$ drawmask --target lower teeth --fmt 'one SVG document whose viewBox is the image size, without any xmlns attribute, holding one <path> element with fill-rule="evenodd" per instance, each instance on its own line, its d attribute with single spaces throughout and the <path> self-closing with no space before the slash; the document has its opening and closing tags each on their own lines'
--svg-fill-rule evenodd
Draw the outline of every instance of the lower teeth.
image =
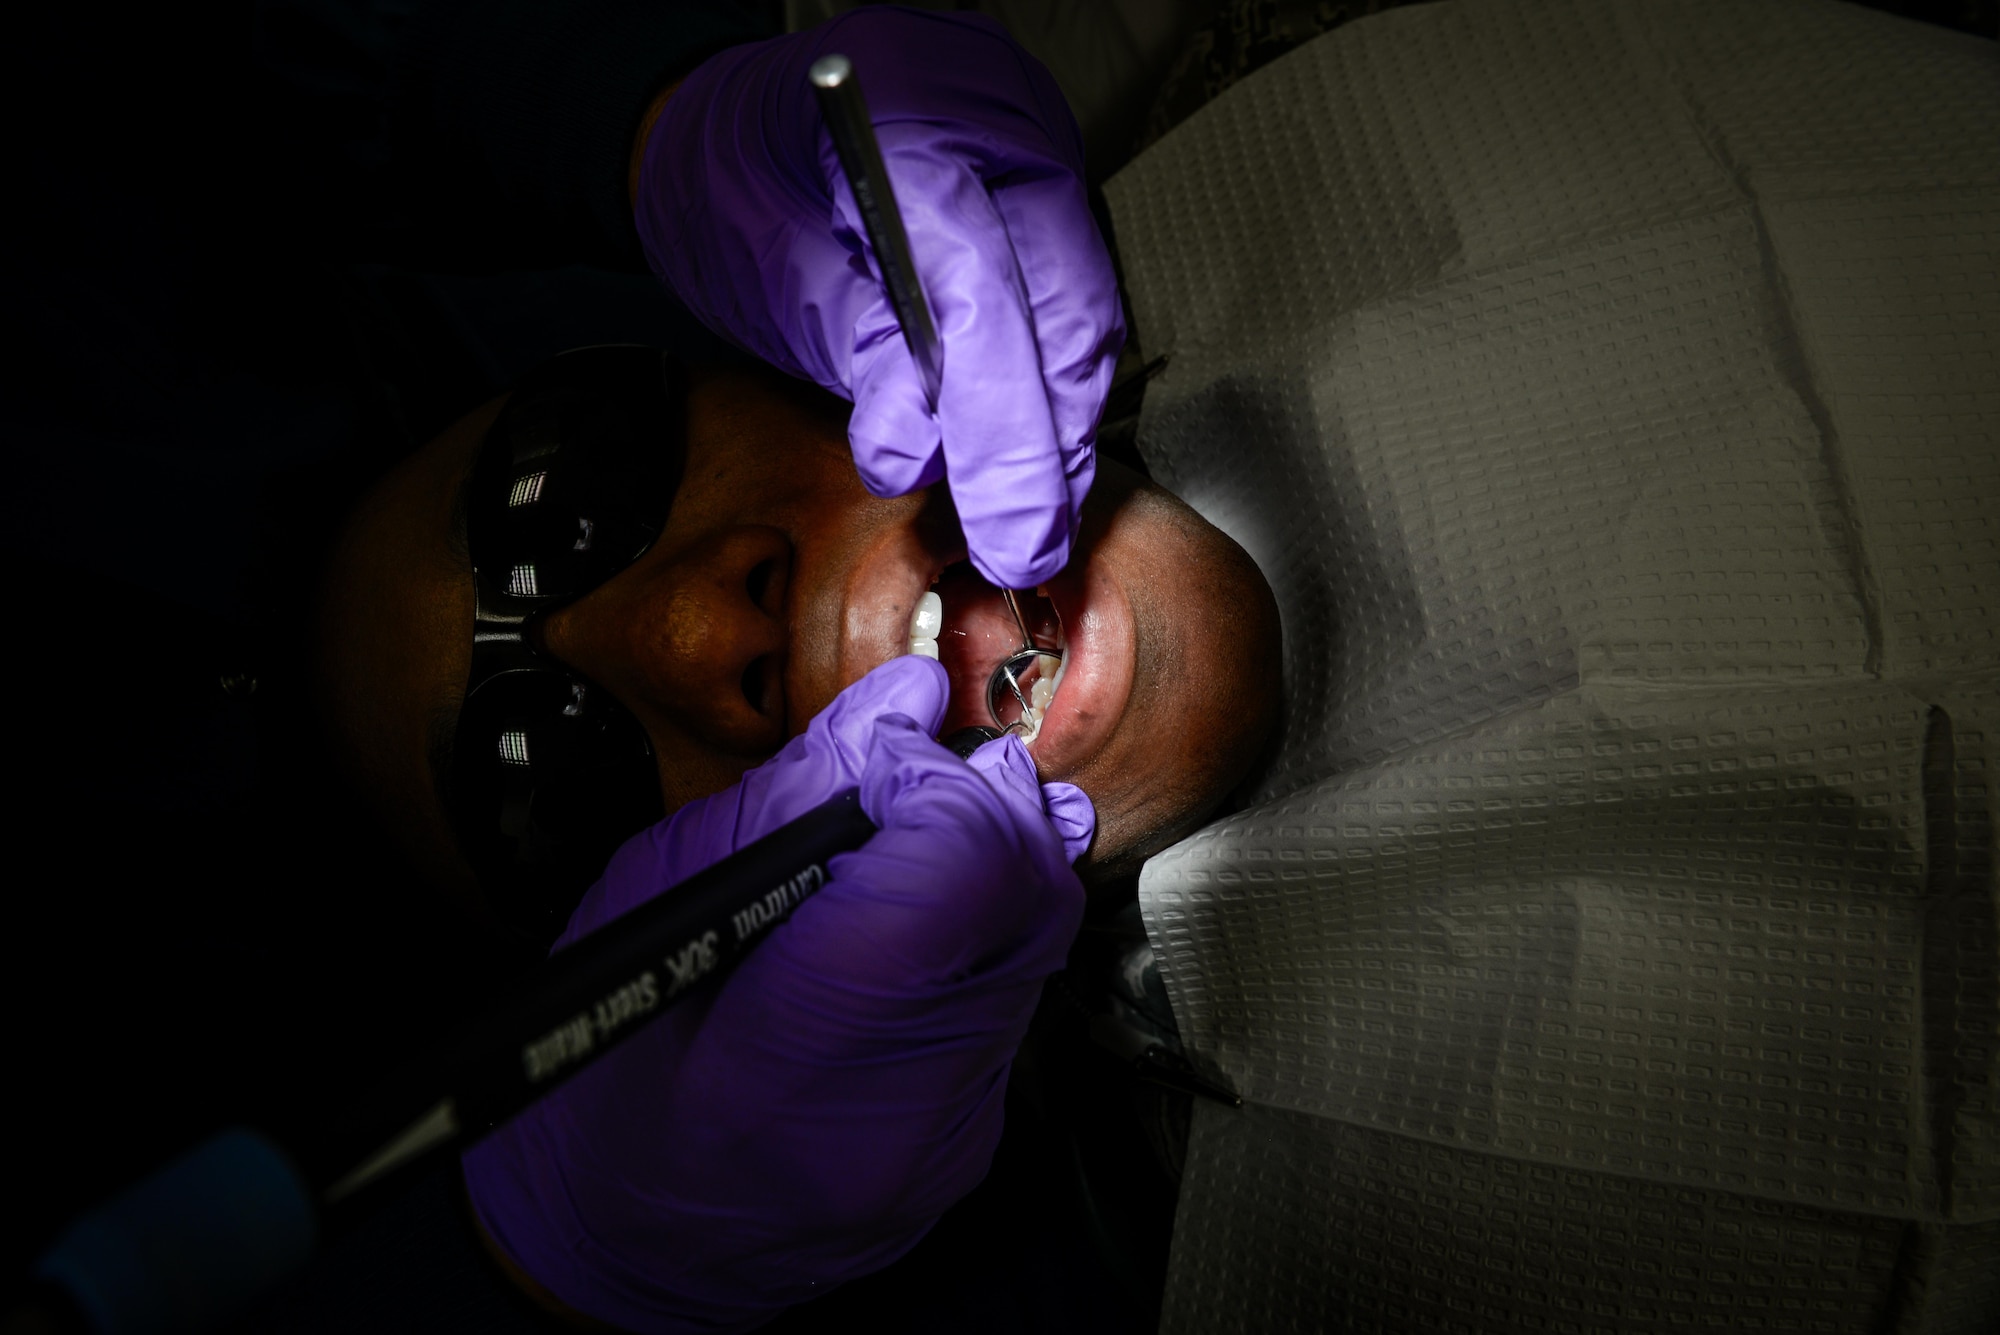
<svg viewBox="0 0 2000 1335">
<path fill-rule="evenodd" d="M 1059 665 L 1052 677 L 1038 679 L 1031 692 L 1030 699 L 1035 734 L 1038 735 L 1046 711 L 1054 696 L 1059 690 L 1068 667 L 1068 660 L 1066 654 L 1059 660 Z"/>
<path fill-rule="evenodd" d="M 1055 654 L 1043 652 L 1033 657 L 1035 679 L 1022 688 L 1003 674 L 997 676 L 988 701 L 996 723 L 1020 735 L 1024 743 L 1032 744 L 1038 736 L 1048 707 L 1061 682 L 1066 660 Z M 1012 722 L 1005 721 L 1013 714 Z"/>
</svg>

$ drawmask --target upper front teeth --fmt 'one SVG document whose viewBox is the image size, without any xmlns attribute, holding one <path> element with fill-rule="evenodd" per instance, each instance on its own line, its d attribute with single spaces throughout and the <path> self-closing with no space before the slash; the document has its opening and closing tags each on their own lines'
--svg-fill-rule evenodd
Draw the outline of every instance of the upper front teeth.
<svg viewBox="0 0 2000 1335">
<path fill-rule="evenodd" d="M 934 659 L 938 658 L 937 636 L 942 626 L 942 600 L 935 591 L 926 591 L 920 597 L 912 614 L 909 631 L 909 652 Z"/>
</svg>

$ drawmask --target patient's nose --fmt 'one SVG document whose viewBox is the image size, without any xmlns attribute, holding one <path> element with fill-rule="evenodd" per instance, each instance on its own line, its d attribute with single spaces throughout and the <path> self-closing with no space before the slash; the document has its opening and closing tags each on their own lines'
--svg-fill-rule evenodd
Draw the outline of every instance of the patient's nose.
<svg viewBox="0 0 2000 1335">
<path fill-rule="evenodd" d="M 715 533 L 664 562 L 646 561 L 552 618 L 543 635 L 547 648 L 606 685 L 640 716 L 664 712 L 700 741 L 731 753 L 756 757 L 774 750 L 785 741 L 784 669 L 788 640 L 785 606 L 792 556 L 789 540 L 777 529 L 741 525 Z"/>
</svg>

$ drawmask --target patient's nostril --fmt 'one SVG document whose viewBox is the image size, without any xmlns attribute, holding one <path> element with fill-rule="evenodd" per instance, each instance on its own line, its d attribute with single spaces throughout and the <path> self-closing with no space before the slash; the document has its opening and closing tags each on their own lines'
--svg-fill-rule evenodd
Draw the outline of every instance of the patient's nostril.
<svg viewBox="0 0 2000 1335">
<path fill-rule="evenodd" d="M 770 702 L 767 697 L 772 685 L 772 655 L 761 655 L 751 661 L 745 668 L 741 678 L 741 686 L 744 696 L 754 711 L 761 715 L 768 715 L 771 711 Z"/>
<path fill-rule="evenodd" d="M 752 604 L 767 611 L 773 611 L 765 606 L 766 597 L 770 592 L 777 565 L 773 558 L 758 562 L 750 571 L 746 578 L 746 590 Z"/>
</svg>

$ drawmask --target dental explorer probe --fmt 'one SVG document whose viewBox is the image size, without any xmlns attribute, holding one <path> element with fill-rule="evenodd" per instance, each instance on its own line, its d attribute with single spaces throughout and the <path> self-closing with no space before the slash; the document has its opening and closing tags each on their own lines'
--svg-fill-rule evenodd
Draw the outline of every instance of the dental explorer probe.
<svg viewBox="0 0 2000 1335">
<path fill-rule="evenodd" d="M 1021 709 L 1020 716 L 1007 724 L 1006 731 L 1019 731 L 1025 742 L 1031 742 L 1039 735 L 1039 721 L 1029 691 L 1024 691 L 1022 683 L 1031 673 L 1038 679 L 1043 671 L 1042 658 L 1050 658 L 1060 663 L 1062 656 L 1061 651 L 1044 649 L 1037 644 L 1013 589 L 1001 589 L 1001 596 L 1021 636 L 1021 647 L 1004 659 L 991 676 L 988 691 L 989 710 L 997 724 L 1003 714 L 999 702 L 1009 696 Z"/>
<path fill-rule="evenodd" d="M 942 353 L 936 329 L 909 246 L 908 237 L 852 61 L 843 55 L 830 53 L 813 62 L 808 73 L 844 173 L 853 194 L 894 311 L 922 381 L 929 409 L 937 411 L 941 378 Z M 1061 661 L 1062 652 L 1037 647 L 1014 590 L 999 590 L 1021 634 L 1021 647 L 996 668 L 988 688 L 989 708 L 999 717 L 991 701 L 1009 695 L 1020 705 L 1023 719 L 1031 717 L 1034 709 L 1020 683 L 1045 657 Z M 1020 729 L 1030 741 L 1040 728 L 1015 721 L 1006 730 Z"/>
</svg>

